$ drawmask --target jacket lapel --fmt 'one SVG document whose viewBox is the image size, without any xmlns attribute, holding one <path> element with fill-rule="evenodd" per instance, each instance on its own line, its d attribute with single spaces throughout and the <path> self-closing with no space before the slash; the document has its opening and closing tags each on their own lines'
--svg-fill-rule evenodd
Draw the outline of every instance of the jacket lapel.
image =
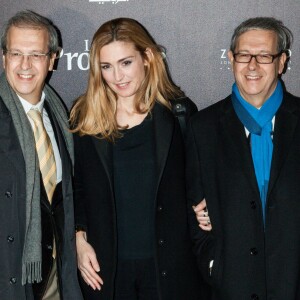
<svg viewBox="0 0 300 300">
<path fill-rule="evenodd" d="M 242 169 L 251 186 L 256 193 L 258 197 L 260 197 L 252 159 L 250 145 L 246 135 L 245 129 L 243 125 L 238 118 L 233 108 L 230 97 L 225 103 L 224 110 L 224 114 L 220 117 L 221 131 L 221 135 L 223 139 L 222 143 L 224 146 L 227 155 L 226 159 L 231 163 L 233 168 Z"/>
<path fill-rule="evenodd" d="M 109 180 L 111 190 L 113 190 L 113 165 L 112 148 L 112 144 L 106 140 L 93 137 L 91 137 L 97 153 L 104 167 L 106 173 Z"/>
<path fill-rule="evenodd" d="M 288 154 L 299 118 L 299 112 L 297 106 L 285 96 L 283 102 L 276 115 L 275 122 L 273 141 L 273 154 L 268 194 L 269 196 L 273 188 Z"/>
<path fill-rule="evenodd" d="M 174 126 L 174 119 L 172 113 L 160 104 L 156 103 L 153 109 L 154 136 L 155 148 L 155 153 L 157 169 L 157 182 L 156 191 L 157 191 L 163 172 L 166 162 L 173 134 Z"/>
</svg>

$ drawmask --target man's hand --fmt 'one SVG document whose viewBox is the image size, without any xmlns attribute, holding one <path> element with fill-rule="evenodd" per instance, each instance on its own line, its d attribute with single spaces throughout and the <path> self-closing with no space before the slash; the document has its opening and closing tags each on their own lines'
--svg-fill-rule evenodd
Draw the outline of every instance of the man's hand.
<svg viewBox="0 0 300 300">
<path fill-rule="evenodd" d="M 196 217 L 199 223 L 199 227 L 203 230 L 206 231 L 211 231 L 212 229 L 212 227 L 208 213 L 208 211 L 206 205 L 206 201 L 204 198 L 197 206 L 193 206 L 193 209 L 196 215 Z"/>
</svg>

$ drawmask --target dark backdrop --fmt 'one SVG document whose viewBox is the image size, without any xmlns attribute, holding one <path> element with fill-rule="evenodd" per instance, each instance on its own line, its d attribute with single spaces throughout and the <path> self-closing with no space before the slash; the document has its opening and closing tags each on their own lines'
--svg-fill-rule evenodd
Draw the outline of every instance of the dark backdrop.
<svg viewBox="0 0 300 300">
<path fill-rule="evenodd" d="M 217 101 L 230 93 L 233 79 L 226 53 L 228 49 L 232 32 L 238 24 L 249 17 L 262 16 L 273 16 L 280 19 L 292 30 L 295 40 L 292 50 L 292 56 L 286 74 L 282 77 L 290 93 L 300 96 L 300 0 L 269 0 L 259 1 L 229 0 L 223 1 L 209 0 L 120 0 L 116 1 L 108 0 L 97 1 L 93 0 L 49 0 L 20 0 L 14 1 L 0 0 L 1 5 L 0 18 L 0 26 L 2 27 L 5 21 L 19 10 L 24 9 L 31 9 L 52 19 L 61 31 L 63 52 L 58 62 L 57 68 L 49 81 L 69 107 L 77 96 L 83 93 L 87 84 L 88 62 L 88 51 L 93 34 L 102 23 L 110 19 L 118 17 L 128 17 L 135 18 L 146 27 L 158 43 L 166 47 L 167 51 L 167 58 L 173 79 L 198 106 L 202 108 Z M 4 70 L 1 63 L 0 71 Z"/>
</svg>

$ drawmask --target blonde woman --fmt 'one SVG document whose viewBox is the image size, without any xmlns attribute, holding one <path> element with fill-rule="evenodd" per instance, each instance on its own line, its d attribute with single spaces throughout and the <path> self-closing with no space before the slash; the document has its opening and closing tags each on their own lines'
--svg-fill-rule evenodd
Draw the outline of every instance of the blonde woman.
<svg viewBox="0 0 300 300">
<path fill-rule="evenodd" d="M 145 29 L 134 19 L 121 18 L 106 22 L 95 32 L 90 51 L 90 74 L 86 93 L 78 99 L 71 112 L 71 119 L 75 133 L 75 209 L 77 229 L 76 237 L 78 264 L 82 279 L 82 289 L 86 299 L 125 300 L 171 300 L 200 300 L 199 277 L 192 250 L 188 232 L 185 191 L 184 160 L 184 149 L 183 140 L 179 125 L 171 111 L 171 100 L 184 96 L 179 88 L 174 85 L 168 76 L 161 48 L 153 40 Z M 186 117 L 196 111 L 195 104 L 186 98 Z"/>
</svg>

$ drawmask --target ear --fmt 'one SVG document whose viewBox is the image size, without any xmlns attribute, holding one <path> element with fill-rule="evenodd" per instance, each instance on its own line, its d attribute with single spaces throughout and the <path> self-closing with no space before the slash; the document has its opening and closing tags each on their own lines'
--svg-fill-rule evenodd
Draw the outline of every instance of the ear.
<svg viewBox="0 0 300 300">
<path fill-rule="evenodd" d="M 56 57 L 56 53 L 52 53 L 51 55 L 50 53 L 50 59 L 49 66 L 48 70 L 51 71 L 53 71 L 53 68 Z"/>
<path fill-rule="evenodd" d="M 284 69 L 287 58 L 287 57 L 286 53 L 282 53 L 282 54 L 279 58 L 279 60 L 278 65 L 279 63 L 278 69 L 278 73 L 279 75 L 282 74 L 282 73 Z"/>
<path fill-rule="evenodd" d="M 5 69 L 5 63 L 6 61 L 4 53 L 2 51 L 2 61 L 3 69 Z"/>
<path fill-rule="evenodd" d="M 232 65 L 234 62 L 234 60 L 233 53 L 230 49 L 227 54 L 229 60 Z"/>
<path fill-rule="evenodd" d="M 149 65 L 149 63 L 154 57 L 152 50 L 148 47 L 147 49 L 146 47 L 145 53 L 147 58 L 145 59 L 144 60 L 144 65 L 147 66 Z"/>
<path fill-rule="evenodd" d="M 230 49 L 227 54 L 229 60 L 231 64 L 231 70 L 233 70 L 234 60 L 233 53 Z"/>
</svg>

